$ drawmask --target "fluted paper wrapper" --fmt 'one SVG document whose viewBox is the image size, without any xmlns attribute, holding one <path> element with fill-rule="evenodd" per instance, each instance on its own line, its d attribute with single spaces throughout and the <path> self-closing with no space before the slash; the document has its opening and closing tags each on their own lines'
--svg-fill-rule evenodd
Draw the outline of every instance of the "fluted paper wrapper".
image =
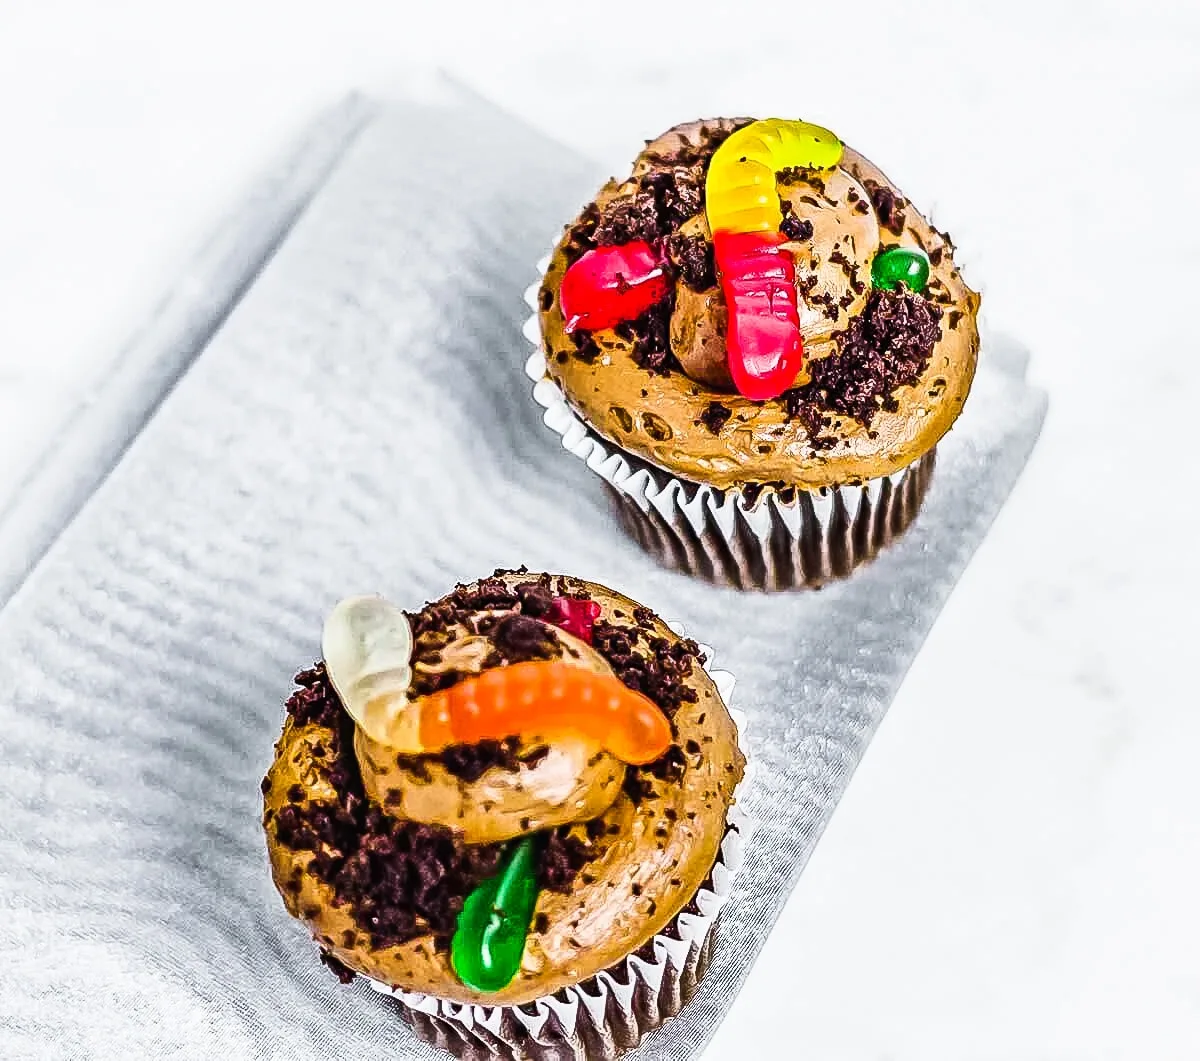
<svg viewBox="0 0 1200 1061">
<path fill-rule="evenodd" d="M 699 1055 L 751 971 L 758 954 L 929 627 L 1022 469 L 1041 424 L 1045 397 L 1025 382 L 1020 351 L 988 333 L 968 407 L 945 441 L 918 520 L 872 563 L 817 593 L 740 593 L 665 570 L 619 530 L 603 488 L 545 429 L 524 377 L 523 288 L 552 235 L 604 182 L 597 167 L 475 98 L 446 94 L 380 107 L 245 292 L 235 288 L 204 349 L 113 466 L 99 469 L 100 486 L 0 611 L 0 906 L 0 1054 L 28 1061 L 154 1057 L 324 1061 L 330 1058 L 445 1059 L 398 1019 L 395 1005 L 361 982 L 342 988 L 315 959 L 313 942 L 284 909 L 271 881 L 260 820 L 260 791 L 295 670 L 318 656 L 322 619 L 340 596 L 377 591 L 409 607 L 500 566 L 566 572 L 607 584 L 687 624 L 735 675 L 754 778 L 739 806 L 756 822 L 705 974 L 680 1014 L 645 1034 L 628 1058 L 679 1061 Z M 762 1057 L 791 1056 L 790 1042 L 754 1043 Z M 629 129 L 631 149 L 658 129 Z M 808 961 L 801 941 L 787 941 L 796 962 Z M 870 950 L 847 924 L 847 947 Z"/>
<path fill-rule="evenodd" d="M 742 589 L 782 590 L 820 586 L 870 560 L 902 533 L 916 516 L 932 477 L 937 450 L 932 450 L 890 476 L 813 491 L 768 486 L 723 490 L 681 479 L 605 439 L 573 409 L 561 388 L 548 375 L 538 309 L 539 280 L 525 290 L 525 303 L 533 311 L 522 332 L 534 349 L 525 364 L 525 373 L 534 383 L 533 396 L 544 411 L 543 422 L 561 438 L 562 446 L 603 481 L 625 531 L 665 567 Z M 551 263 L 547 256 L 536 265 L 540 277 Z"/>
<path fill-rule="evenodd" d="M 432 996 L 410 993 L 373 980 L 370 986 L 399 1002 L 405 1019 L 423 1039 L 467 1061 L 501 1058 L 513 1061 L 612 1061 L 637 1045 L 643 1035 L 679 1013 L 695 993 L 708 966 L 720 915 L 732 894 L 734 878 L 743 861 L 743 847 L 752 825 L 737 803 L 743 796 L 754 772 L 750 761 L 728 814 L 726 834 L 708 882 L 693 897 L 694 911 L 679 912 L 650 942 L 650 955 L 631 954 L 618 964 L 570 988 L 522 1006 L 492 1006 L 457 1003 Z M 732 673 L 711 668 L 714 650 L 702 644 L 707 669 L 727 707 L 735 682 Z M 733 710 L 740 745 L 744 744 L 745 715 Z"/>
</svg>

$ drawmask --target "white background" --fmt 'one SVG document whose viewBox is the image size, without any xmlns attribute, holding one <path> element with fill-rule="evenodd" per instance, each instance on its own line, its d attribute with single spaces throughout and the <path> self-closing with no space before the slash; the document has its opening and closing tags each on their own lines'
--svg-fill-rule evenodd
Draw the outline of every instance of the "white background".
<svg viewBox="0 0 1200 1061">
<path fill-rule="evenodd" d="M 1053 395 L 1045 434 L 1026 475 L 938 624 L 709 1056 L 903 1061 L 1200 1057 L 1200 702 L 1195 676 L 1198 522 L 1195 440 L 1200 272 L 1200 11 L 1193 0 L 973 3 L 860 0 L 852 4 L 731 4 L 421 3 L 110 3 L 0 0 L 0 508 L 206 234 L 310 116 L 354 86 L 381 92 L 434 63 L 619 171 L 644 139 L 683 118 L 720 114 L 803 115 L 828 125 L 883 166 L 954 237 L 992 325 L 1018 334 L 1034 351 L 1033 374 Z"/>
</svg>

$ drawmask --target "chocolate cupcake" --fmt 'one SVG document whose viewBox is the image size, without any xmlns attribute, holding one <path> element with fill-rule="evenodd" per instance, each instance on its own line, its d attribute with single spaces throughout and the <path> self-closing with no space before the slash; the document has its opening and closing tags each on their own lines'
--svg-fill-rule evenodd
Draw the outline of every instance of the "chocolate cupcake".
<svg viewBox="0 0 1200 1061">
<path fill-rule="evenodd" d="M 626 181 L 610 181 L 565 231 L 530 298 L 538 316 L 526 333 L 540 346 L 527 366 L 548 423 L 608 483 L 627 528 L 665 563 L 722 583 L 771 589 L 820 584 L 871 558 L 913 520 L 930 479 L 936 446 L 960 413 L 973 380 L 979 344 L 976 322 L 979 298 L 962 280 L 949 236 L 934 229 L 879 169 L 826 130 L 802 121 L 723 119 L 680 125 L 645 146 Z"/>
<path fill-rule="evenodd" d="M 308 926 L 326 963 L 346 982 L 359 975 L 399 1002 L 402 1017 L 424 1038 L 464 1058 L 612 1058 L 684 1006 L 706 967 L 714 927 L 741 852 L 734 793 L 745 771 L 736 728 L 717 686 L 730 676 L 706 672 L 703 650 L 630 599 L 589 581 L 523 572 L 496 573 L 409 614 L 374 596 L 343 601 L 325 624 L 323 661 L 298 675 L 273 763 L 263 783 L 265 829 L 273 876 L 288 911 Z"/>
</svg>

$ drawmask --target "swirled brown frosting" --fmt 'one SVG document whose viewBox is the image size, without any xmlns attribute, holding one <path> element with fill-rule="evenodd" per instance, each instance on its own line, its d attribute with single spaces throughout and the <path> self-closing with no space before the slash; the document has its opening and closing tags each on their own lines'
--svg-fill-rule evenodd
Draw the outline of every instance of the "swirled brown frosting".
<svg viewBox="0 0 1200 1061">
<path fill-rule="evenodd" d="M 848 146 L 841 164 L 832 171 L 789 170 L 776 174 L 787 247 L 794 257 L 805 365 L 794 387 L 772 402 L 753 402 L 733 392 L 724 348 L 725 309 L 713 266 L 711 239 L 704 213 L 704 182 L 708 161 L 725 137 L 750 119 L 721 119 L 679 125 L 646 145 L 625 182 L 610 181 L 564 232 L 541 287 L 539 313 L 549 375 L 592 428 L 617 445 L 684 479 L 723 488 L 775 483 L 809 489 L 858 482 L 896 472 L 931 449 L 952 425 L 964 405 L 974 374 L 979 343 L 976 320 L 980 297 L 966 286 L 955 264 L 950 236 L 935 230 L 876 167 Z M 641 239 L 663 247 L 674 277 L 673 294 L 638 319 L 602 332 L 566 334 L 558 294 L 565 269 L 589 248 Z M 873 291 L 870 264 L 879 251 L 893 246 L 920 248 L 930 259 L 930 281 L 924 293 Z"/>
<path fill-rule="evenodd" d="M 469 815 L 488 815 L 475 800 L 514 783 L 552 751 L 511 739 L 450 748 L 438 755 L 396 756 L 375 779 L 373 795 L 354 749 L 355 729 L 320 665 L 300 674 L 273 763 L 264 781 L 264 823 L 274 879 L 289 912 L 307 923 L 330 966 L 346 977 L 357 971 L 394 986 L 460 1001 L 523 1003 L 588 978 L 641 947 L 691 900 L 715 864 L 730 802 L 744 764 L 727 710 L 701 665 L 696 643 L 677 637 L 650 611 L 603 586 L 567 577 L 498 572 L 494 577 L 464 586 L 409 617 L 414 639 L 412 691 L 416 696 L 449 686 L 478 670 L 526 659 L 554 658 L 571 647 L 546 634 L 544 622 L 556 595 L 594 600 L 602 610 L 593 632 L 593 651 L 611 673 L 652 699 L 672 720 L 674 742 L 663 758 L 643 768 L 613 766 L 620 788 L 588 820 L 550 826 L 539 875 L 542 887 L 520 974 L 504 991 L 483 996 L 460 983 L 449 963 L 449 941 L 465 896 L 500 865 L 500 843 L 469 843 L 463 828 L 417 820 L 402 813 L 434 789 Z M 464 627 L 486 647 L 479 654 L 442 651 L 463 642 Z"/>
</svg>

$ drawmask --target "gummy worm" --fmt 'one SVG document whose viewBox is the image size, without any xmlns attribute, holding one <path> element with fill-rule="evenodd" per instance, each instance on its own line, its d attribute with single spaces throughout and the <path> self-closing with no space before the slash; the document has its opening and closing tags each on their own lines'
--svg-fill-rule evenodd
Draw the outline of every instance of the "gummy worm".
<svg viewBox="0 0 1200 1061">
<path fill-rule="evenodd" d="M 457 920 L 451 946 L 452 967 L 462 982 L 479 992 L 495 992 L 507 986 L 520 970 L 527 934 L 538 896 L 537 867 L 541 843 L 538 835 L 529 835 L 515 842 L 505 853 L 500 870 L 473 890 L 467 897 Z"/>
<path fill-rule="evenodd" d="M 439 751 L 449 745 L 515 736 L 548 737 L 568 735 L 590 739 L 626 763 L 643 764 L 659 758 L 671 743 L 670 723 L 655 703 L 616 678 L 560 661 L 529 661 L 496 668 L 429 695 L 410 701 L 412 634 L 405 613 L 380 597 L 358 597 L 339 602 L 327 620 L 322 641 L 327 673 L 348 714 L 371 740 L 409 754 Z M 554 622 L 588 641 L 600 608 L 592 602 L 555 598 Z"/>
<path fill-rule="evenodd" d="M 740 394 L 755 401 L 775 398 L 793 384 L 802 364 L 803 345 L 800 333 L 794 263 L 779 229 L 783 219 L 776 185 L 778 172 L 789 168 L 830 169 L 839 164 L 845 148 L 832 132 L 807 122 L 768 119 L 750 123 L 731 134 L 712 155 L 706 180 L 706 212 L 714 243 L 715 262 L 728 313 L 726 347 L 730 373 Z"/>
<path fill-rule="evenodd" d="M 548 737 L 566 733 L 590 739 L 626 763 L 638 765 L 654 761 L 665 753 L 671 742 L 670 724 L 659 708 L 644 695 L 625 686 L 619 679 L 558 661 L 527 661 L 493 669 L 411 702 L 389 746 L 410 748 L 415 752 L 435 752 L 454 744 L 471 743 L 517 735 Z"/>
<path fill-rule="evenodd" d="M 732 133 L 712 155 L 706 179 L 706 215 L 713 236 L 715 263 L 728 312 L 726 347 L 730 373 L 739 394 L 756 401 L 777 397 L 794 383 L 804 360 L 793 261 L 780 230 L 782 215 L 776 183 L 779 171 L 791 168 L 830 169 L 839 164 L 845 150 L 839 139 L 828 130 L 808 122 L 768 119 L 750 123 Z M 598 247 L 583 254 L 566 270 L 559 293 L 567 331 L 605 329 L 640 315 L 670 292 L 662 251 L 643 240 L 622 245 Z"/>
<path fill-rule="evenodd" d="M 623 321 L 635 319 L 666 296 L 670 289 L 664 256 L 646 241 L 634 241 L 623 245 L 597 247 L 587 252 L 574 262 L 564 275 L 559 296 L 565 320 L 564 330 L 569 334 L 578 329 L 593 331 L 611 328 Z"/>
</svg>

